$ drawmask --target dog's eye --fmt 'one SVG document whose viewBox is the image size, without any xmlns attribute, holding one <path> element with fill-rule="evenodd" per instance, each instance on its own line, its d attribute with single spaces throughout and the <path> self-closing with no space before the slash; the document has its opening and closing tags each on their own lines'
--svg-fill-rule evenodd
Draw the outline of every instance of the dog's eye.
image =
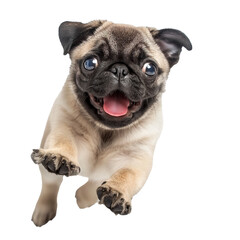
<svg viewBox="0 0 240 240">
<path fill-rule="evenodd" d="M 87 59 L 86 59 L 84 63 L 84 67 L 85 69 L 90 71 L 95 69 L 98 65 L 98 61 L 95 57 L 91 57 Z"/>
<path fill-rule="evenodd" d="M 145 63 L 142 69 L 142 70 L 146 75 L 150 76 L 154 76 L 156 73 L 156 68 L 154 64 L 152 63 Z"/>
</svg>

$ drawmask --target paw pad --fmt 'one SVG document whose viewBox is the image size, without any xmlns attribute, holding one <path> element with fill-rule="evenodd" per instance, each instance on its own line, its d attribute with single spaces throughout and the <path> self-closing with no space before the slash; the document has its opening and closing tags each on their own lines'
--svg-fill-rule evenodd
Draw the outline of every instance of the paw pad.
<svg viewBox="0 0 240 240">
<path fill-rule="evenodd" d="M 70 161 L 66 158 L 59 154 L 49 153 L 50 152 L 45 152 L 42 150 L 37 149 L 33 149 L 33 151 L 31 155 L 32 160 L 37 164 L 42 164 L 49 172 L 54 173 L 60 175 L 70 176 L 77 175 L 80 173 L 80 167 L 77 166 Z"/>
<path fill-rule="evenodd" d="M 131 207 L 130 203 L 126 201 L 121 193 L 111 188 L 106 185 L 105 186 L 101 185 L 97 190 L 97 195 L 100 201 L 99 203 L 104 205 L 117 215 L 118 214 L 122 215 L 126 215 L 130 213 L 131 211 Z M 106 182 L 102 183 L 105 184 Z"/>
</svg>

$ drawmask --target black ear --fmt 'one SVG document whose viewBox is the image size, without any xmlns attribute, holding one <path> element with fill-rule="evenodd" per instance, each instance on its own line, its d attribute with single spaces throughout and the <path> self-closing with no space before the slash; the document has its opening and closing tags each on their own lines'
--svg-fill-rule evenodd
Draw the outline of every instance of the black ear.
<svg viewBox="0 0 240 240">
<path fill-rule="evenodd" d="M 178 62 L 182 47 L 184 47 L 188 50 L 192 50 L 192 45 L 190 41 L 186 35 L 180 31 L 179 30 L 171 29 L 166 29 L 158 30 L 150 29 L 150 33 L 151 32 L 154 39 L 167 59 L 169 63 L 170 67 L 171 67 Z"/>
<path fill-rule="evenodd" d="M 64 50 L 64 55 L 65 55 L 70 52 L 71 48 L 72 49 L 84 41 L 90 36 L 93 35 L 97 28 L 101 26 L 105 21 L 94 21 L 84 24 L 80 22 L 71 22 L 67 21 L 62 23 L 59 27 L 59 38 Z"/>
</svg>

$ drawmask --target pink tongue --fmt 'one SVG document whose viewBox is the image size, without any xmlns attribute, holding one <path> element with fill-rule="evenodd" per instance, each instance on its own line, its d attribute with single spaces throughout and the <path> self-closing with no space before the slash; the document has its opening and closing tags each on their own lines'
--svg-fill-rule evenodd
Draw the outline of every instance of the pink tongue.
<svg viewBox="0 0 240 240">
<path fill-rule="evenodd" d="M 112 95 L 109 95 L 105 97 L 104 98 L 103 108 L 106 113 L 110 115 L 115 117 L 124 116 L 128 111 L 129 101 L 122 93 L 118 92 L 117 92 Z"/>
</svg>

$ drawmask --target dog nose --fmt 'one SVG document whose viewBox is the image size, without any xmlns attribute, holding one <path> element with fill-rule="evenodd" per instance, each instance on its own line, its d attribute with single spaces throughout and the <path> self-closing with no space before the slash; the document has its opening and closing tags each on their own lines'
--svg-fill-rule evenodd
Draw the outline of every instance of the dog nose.
<svg viewBox="0 0 240 240">
<path fill-rule="evenodd" d="M 128 76 L 129 71 L 127 66 L 124 64 L 116 63 L 118 64 L 114 64 L 110 69 L 110 71 L 120 79 L 126 76 L 127 74 Z"/>
</svg>

